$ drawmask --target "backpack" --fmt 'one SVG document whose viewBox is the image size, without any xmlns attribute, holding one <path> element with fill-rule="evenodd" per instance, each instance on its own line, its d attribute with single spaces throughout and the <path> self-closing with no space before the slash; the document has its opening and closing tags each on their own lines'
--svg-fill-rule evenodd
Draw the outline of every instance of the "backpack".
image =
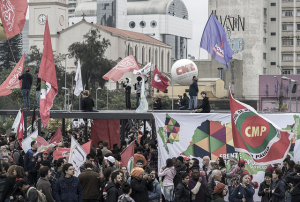
<svg viewBox="0 0 300 202">
<path fill-rule="evenodd" d="M 19 152 L 19 157 L 20 155 L 18 162 L 16 162 L 16 165 L 21 166 L 23 167 L 24 165 L 24 160 L 22 155 L 21 152 L 20 152 L 17 150 L 13 150 L 12 155 L 13 155 L 13 159 L 15 155 L 13 154 L 17 152 L 18 154 Z"/>
<path fill-rule="evenodd" d="M 99 198 L 98 196 L 98 201 L 102 202 L 106 202 L 107 194 L 106 190 L 105 189 L 106 185 L 108 181 L 104 180 L 101 184 Z"/>
<path fill-rule="evenodd" d="M 235 172 L 231 180 L 232 184 L 232 189 L 233 189 L 238 185 L 239 185 L 242 174 L 245 170 L 243 169 L 236 168 Z"/>
<path fill-rule="evenodd" d="M 34 187 L 30 187 L 27 192 L 27 199 L 30 191 L 30 190 L 35 189 L 37 192 L 38 198 L 37 202 L 47 202 L 46 196 L 42 193 L 42 191 L 37 189 Z"/>
</svg>

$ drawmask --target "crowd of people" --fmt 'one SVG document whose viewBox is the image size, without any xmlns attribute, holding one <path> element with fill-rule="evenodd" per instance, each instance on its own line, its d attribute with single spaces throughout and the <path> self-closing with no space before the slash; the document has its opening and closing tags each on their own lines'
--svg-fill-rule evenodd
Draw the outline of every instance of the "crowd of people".
<svg viewBox="0 0 300 202">
<path fill-rule="evenodd" d="M 297 164 L 287 156 L 283 163 L 269 165 L 266 170 L 264 180 L 259 186 L 252 182 L 252 177 L 245 168 L 247 161 L 233 157 L 228 161 L 229 165 L 227 169 L 223 157 L 218 157 L 216 161 L 211 161 L 207 155 L 201 159 L 184 156 L 169 158 L 162 167 L 158 169 L 158 157 L 157 142 L 148 131 L 144 133 L 138 130 L 138 125 L 133 125 L 127 134 L 125 141 L 121 141 L 121 148 L 116 143 L 110 151 L 108 147 L 108 142 L 99 140 L 98 145 L 92 145 L 90 152 L 86 157 L 86 161 L 80 168 L 81 172 L 78 177 L 74 176 L 74 165 L 68 163 L 68 158 L 61 158 L 54 160 L 53 156 L 54 148 L 37 155 L 37 145 L 35 141 L 31 141 L 31 149 L 24 153 L 13 133 L 9 137 L 2 135 L 0 139 L 1 151 L 0 160 L 1 164 L 0 187 L 0 202 L 17 201 L 45 201 L 52 202 L 56 201 L 63 202 L 67 201 L 102 202 L 158 202 L 162 201 L 171 202 L 225 202 L 224 196 L 228 195 L 228 200 L 234 202 L 252 202 L 256 189 L 258 189 L 258 194 L 261 198 L 261 202 L 300 202 L 300 164 Z M 56 147 L 70 147 L 71 135 L 81 144 L 86 143 L 90 136 L 84 137 L 82 128 L 72 128 Z M 122 161 L 120 154 L 131 142 L 135 142 L 135 149 L 133 169 L 129 171 L 127 167 Z M 46 140 L 50 140 L 54 133 L 50 132 L 44 136 Z M 88 128 L 88 135 L 92 131 Z"/>
</svg>

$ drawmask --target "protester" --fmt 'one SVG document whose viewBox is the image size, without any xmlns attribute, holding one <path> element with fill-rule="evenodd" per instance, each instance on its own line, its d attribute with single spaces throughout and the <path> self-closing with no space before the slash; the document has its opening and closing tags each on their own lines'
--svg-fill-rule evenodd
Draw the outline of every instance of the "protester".
<svg viewBox="0 0 300 202">
<path fill-rule="evenodd" d="M 296 164 L 294 167 L 294 172 L 287 176 L 287 182 L 288 182 L 290 187 L 291 187 L 290 191 L 291 195 L 291 202 L 299 202 L 300 200 L 300 164 Z"/>
<path fill-rule="evenodd" d="M 143 166 L 146 166 L 147 164 L 147 162 L 145 158 L 142 154 L 143 150 L 143 147 L 141 146 L 140 145 L 137 149 L 137 153 L 134 154 L 134 165 L 136 164 L 138 160 L 141 160 L 143 164 Z"/>
<path fill-rule="evenodd" d="M 158 172 L 158 151 L 156 146 L 152 141 L 150 144 L 149 142 L 150 153 L 148 161 L 149 161 L 149 165 L 150 167 L 155 169 L 156 172 Z"/>
<path fill-rule="evenodd" d="M 21 180 L 16 183 L 16 187 L 21 190 L 24 194 L 17 197 L 21 202 L 26 201 L 33 202 L 38 201 L 38 195 L 37 190 L 33 187 L 31 187 L 25 180 Z"/>
<path fill-rule="evenodd" d="M 15 163 L 15 165 L 22 166 L 24 166 L 24 161 L 22 156 L 20 152 L 16 147 L 16 143 L 14 142 L 12 142 L 8 145 L 10 145 L 10 153 L 11 151 L 10 155 L 13 159 Z"/>
<path fill-rule="evenodd" d="M 148 191 L 149 198 L 149 202 L 160 202 L 161 189 L 161 185 L 160 184 L 156 178 L 156 173 L 155 169 L 151 168 L 149 168 L 148 172 L 150 177 L 152 177 L 153 181 L 153 191 Z"/>
<path fill-rule="evenodd" d="M 37 150 L 37 146 L 36 141 L 32 141 L 31 144 L 31 149 L 28 150 L 25 155 L 24 160 L 24 168 L 26 176 L 28 177 L 28 181 L 30 185 L 32 185 L 36 184 L 37 180 L 37 163 L 40 162 L 41 162 L 41 158 L 38 158 L 38 155 L 34 156 L 35 153 L 36 155 Z"/>
<path fill-rule="evenodd" d="M 227 194 L 227 190 L 225 184 L 221 183 L 219 183 L 215 186 L 214 190 L 213 201 L 216 202 L 225 202 L 224 198 Z"/>
<path fill-rule="evenodd" d="M 209 170 L 210 170 L 207 176 L 209 182 L 210 180 L 211 182 L 211 174 L 213 170 L 218 169 L 217 163 L 215 162 L 210 162 L 209 166 Z"/>
<path fill-rule="evenodd" d="M 48 167 L 48 168 L 50 171 L 50 175 L 48 179 L 51 185 L 52 190 L 53 190 L 57 181 L 58 175 L 54 170 L 52 170 L 50 161 L 46 160 L 42 161 L 40 164 L 40 168 L 47 167 Z"/>
<path fill-rule="evenodd" d="M 202 168 L 205 173 L 206 173 L 206 178 L 208 182 L 208 177 L 210 170 L 209 164 L 210 162 L 210 158 L 208 156 L 204 156 L 203 158 L 203 162 L 202 160 L 203 167 Z"/>
<path fill-rule="evenodd" d="M 87 90 L 85 90 L 82 95 L 83 97 L 83 99 L 81 101 L 81 110 L 91 112 L 98 112 L 98 111 L 93 109 L 94 105 L 94 102 L 92 98 L 90 97 L 89 96 L 89 91 Z"/>
<path fill-rule="evenodd" d="M 134 87 L 136 91 L 136 108 L 137 108 L 139 107 L 140 97 L 142 85 L 141 79 L 142 81 L 142 77 L 138 76 L 137 79 L 137 83 L 135 83 Z"/>
<path fill-rule="evenodd" d="M 116 202 L 121 194 L 122 194 L 121 186 L 122 182 L 122 178 L 119 171 L 114 171 L 111 175 L 111 181 L 107 183 L 106 187 L 105 185 L 105 190 L 107 191 L 107 195 L 106 202 Z"/>
<path fill-rule="evenodd" d="M 267 171 L 266 173 L 265 171 L 264 181 L 260 184 L 258 193 L 258 197 L 259 195 L 261 198 L 261 202 L 269 202 L 271 200 L 272 196 L 272 189 L 271 189 L 273 185 L 272 174 L 271 172 Z"/>
<path fill-rule="evenodd" d="M 166 201 L 173 201 L 174 184 L 173 180 L 176 174 L 176 171 L 173 165 L 173 163 L 172 159 L 167 159 L 166 164 L 166 166 L 161 168 L 160 172 L 158 173 L 158 177 L 164 177 L 163 182 L 163 188 L 164 196 Z"/>
<path fill-rule="evenodd" d="M 189 179 L 189 175 L 185 172 L 181 174 L 181 181 L 177 186 L 175 190 L 175 193 L 174 202 L 189 202 L 190 200 L 190 190 L 188 188 Z"/>
<path fill-rule="evenodd" d="M 40 97 L 41 91 L 40 93 L 41 89 L 40 91 L 41 83 L 41 78 L 38 77 L 39 70 L 37 69 L 35 72 L 36 76 L 37 76 L 36 91 L 37 106 L 37 109 L 41 108 L 40 107 Z"/>
<path fill-rule="evenodd" d="M 190 158 L 186 156 L 186 157 L 183 158 L 183 163 L 186 167 L 188 172 L 189 168 Z"/>
<path fill-rule="evenodd" d="M 100 193 L 99 198 L 98 196 L 98 201 L 102 201 L 100 202 L 104 201 L 105 198 L 106 200 L 107 194 L 107 193 L 105 189 L 106 184 L 110 181 L 109 180 L 110 176 L 113 171 L 113 168 L 111 167 L 107 168 L 106 168 L 103 173 L 103 181 L 101 182 Z"/>
<path fill-rule="evenodd" d="M 159 110 L 163 109 L 163 105 L 161 100 L 162 100 L 161 96 L 158 96 L 158 97 L 155 101 L 153 106 L 154 110 Z"/>
<path fill-rule="evenodd" d="M 249 174 L 249 173 L 245 168 L 245 164 L 247 163 L 244 159 L 240 159 L 239 161 L 238 168 L 237 168 L 234 170 L 233 171 L 231 182 L 232 189 L 233 188 L 234 188 L 239 184 L 241 180 L 240 177 L 244 174 L 250 175 Z"/>
<path fill-rule="evenodd" d="M 234 188 L 232 186 L 232 179 L 233 173 L 238 167 L 238 160 L 234 157 L 232 157 L 229 162 L 230 166 L 229 170 L 227 171 L 225 176 L 227 180 L 226 181 L 228 186 L 228 190 L 229 194 L 228 195 L 229 201 L 233 201 L 230 199 L 232 199 L 231 195 Z"/>
<path fill-rule="evenodd" d="M 196 202 L 200 201 L 205 198 L 205 192 L 207 184 L 207 182 L 205 176 L 201 175 L 199 170 L 199 166 L 195 165 L 191 168 L 192 174 L 191 174 L 192 176 L 190 180 L 189 179 L 188 188 L 190 189 L 191 193 L 191 202 Z"/>
<path fill-rule="evenodd" d="M 273 173 L 275 169 L 279 167 L 280 168 L 282 167 L 278 164 L 280 163 L 274 163 L 276 164 L 271 164 L 266 168 L 265 172 L 269 171 L 269 172 Z"/>
<path fill-rule="evenodd" d="M 16 183 L 16 178 L 14 174 L 16 166 L 17 165 L 13 165 L 9 167 L 7 172 L 7 176 L 5 180 L 4 188 L 2 194 L 1 202 L 8 202 L 10 201 L 9 197 L 10 197 L 14 189 L 14 187 Z"/>
<path fill-rule="evenodd" d="M 103 157 L 103 159 L 105 155 L 112 152 L 109 150 L 108 149 L 108 142 L 104 141 L 106 142 L 103 142 L 103 148 L 101 150 Z"/>
<path fill-rule="evenodd" d="M 147 175 L 148 174 L 144 174 L 144 170 L 141 168 L 135 167 L 131 172 L 132 179 L 131 182 L 132 192 L 130 196 L 136 201 L 146 202 L 150 202 L 149 201 L 148 191 L 153 191 L 153 185 L 152 181 L 153 181 L 152 177 Z"/>
<path fill-rule="evenodd" d="M 64 177 L 63 169 L 62 169 L 64 164 L 68 163 L 67 162 L 65 158 L 60 158 L 57 160 L 56 167 L 56 171 L 58 175 L 58 178 L 62 177 L 63 175 Z"/>
<path fill-rule="evenodd" d="M 37 183 L 36 187 L 37 189 L 42 191 L 42 193 L 46 196 L 47 202 L 55 202 L 55 201 L 52 196 L 52 190 L 51 185 L 49 181 L 49 180 L 51 173 L 49 167 L 45 166 L 39 169 L 39 173 L 40 177 Z"/>
<path fill-rule="evenodd" d="M 129 177 L 129 175 L 128 170 L 126 165 L 122 165 L 121 168 L 121 170 L 124 174 L 125 181 L 127 181 Z"/>
<path fill-rule="evenodd" d="M 223 158 L 222 157 L 218 157 L 216 161 L 217 165 L 217 169 L 218 169 L 220 170 L 222 174 L 222 178 L 221 182 L 224 184 L 225 184 L 225 180 L 226 172 L 227 171 L 226 168 L 225 162 Z"/>
<path fill-rule="evenodd" d="M 184 110 L 188 109 L 189 105 L 189 99 L 186 93 L 183 94 L 183 99 L 182 96 L 179 96 L 180 100 L 180 105 L 179 110 Z"/>
<path fill-rule="evenodd" d="M 100 176 L 97 172 L 93 171 L 93 167 L 94 167 L 92 163 L 85 163 L 84 165 L 85 171 L 81 173 L 78 177 L 79 180 L 82 188 L 83 196 L 83 201 L 86 202 L 90 202 L 97 201 L 98 198 L 100 193 L 101 181 Z"/>
<path fill-rule="evenodd" d="M 281 168 L 279 168 L 277 167 L 272 174 L 272 175 L 274 182 L 272 185 L 271 189 L 272 191 L 272 202 L 285 202 L 285 189 L 286 191 L 285 183 L 284 179 L 282 179 L 283 174 Z"/>
<path fill-rule="evenodd" d="M 25 70 L 27 72 L 18 77 L 19 80 L 22 80 L 22 91 L 24 103 L 24 109 L 30 109 L 30 91 L 33 79 L 32 75 L 29 73 L 30 69 L 30 68 L 27 67 Z"/>
<path fill-rule="evenodd" d="M 208 182 L 206 188 L 205 193 L 206 197 L 206 201 L 208 202 L 212 202 L 212 197 L 214 193 L 214 189 L 217 184 L 220 183 L 221 179 L 222 179 L 222 175 L 221 171 L 216 169 L 212 172 L 211 177 L 212 178 L 211 181 Z"/>
<path fill-rule="evenodd" d="M 83 164 L 80 168 L 80 171 L 83 172 L 85 171 L 85 165 L 87 163 L 91 163 L 93 166 L 93 171 L 96 171 L 94 172 L 99 173 L 100 170 L 98 166 L 96 165 L 95 165 L 94 161 L 95 159 L 93 155 L 92 154 L 88 154 L 86 157 L 86 161 L 85 164 Z"/>
<path fill-rule="evenodd" d="M 115 164 L 116 161 L 114 157 L 112 156 L 107 156 L 109 157 L 104 157 L 104 161 L 105 161 L 106 168 L 111 167 L 114 169 L 112 170 L 116 170 L 117 168 Z"/>
<path fill-rule="evenodd" d="M 126 106 L 126 110 L 131 110 L 131 102 L 130 98 L 131 92 L 131 80 L 130 78 L 126 78 L 126 81 L 125 84 L 122 80 L 122 84 L 124 88 L 125 86 L 125 96 Z"/>
<path fill-rule="evenodd" d="M 189 102 L 189 108 L 188 108 L 189 110 L 194 109 L 198 108 L 197 107 L 197 95 L 199 91 L 198 88 L 198 83 L 197 85 L 198 78 L 195 76 L 193 76 L 192 83 L 189 88 L 190 101 Z"/>
<path fill-rule="evenodd" d="M 206 93 L 207 92 L 203 91 L 202 90 L 201 95 L 203 99 L 202 105 L 199 106 L 199 109 L 195 110 L 196 113 L 210 113 L 210 106 L 208 97 L 206 97 Z"/>
<path fill-rule="evenodd" d="M 64 176 L 58 179 L 58 180 L 53 191 L 54 192 L 53 194 L 55 201 L 68 202 L 66 201 L 81 202 L 83 201 L 83 195 L 81 186 L 80 182 L 78 178 L 74 176 L 74 168 L 72 164 L 68 163 L 63 166 L 63 170 Z"/>
<path fill-rule="evenodd" d="M 289 185 L 289 181 L 288 176 L 290 176 L 294 171 L 293 169 L 295 165 L 295 162 L 292 160 L 288 160 L 287 162 L 285 171 L 282 178 L 285 180 L 286 190 L 286 202 L 291 202 L 291 195 L 290 190 L 291 192 L 291 187 Z"/>
<path fill-rule="evenodd" d="M 232 200 L 235 201 L 249 202 L 253 202 L 253 196 L 255 192 L 254 188 L 250 183 L 250 178 L 248 174 L 242 174 L 240 182 L 240 184 L 236 187 L 235 188 L 232 193 Z"/>
<path fill-rule="evenodd" d="M 119 196 L 118 201 L 119 202 L 135 202 L 130 196 L 130 195 L 132 191 L 130 184 L 129 184 L 126 182 L 122 184 L 122 192 L 123 194 Z"/>
<path fill-rule="evenodd" d="M 182 172 L 186 172 L 186 166 L 182 164 L 180 160 L 179 160 L 175 157 L 172 158 L 173 164 L 174 168 L 175 166 L 176 171 L 176 175 L 173 180 L 174 184 L 174 188 L 178 187 L 177 186 L 181 181 L 181 176 L 180 176 Z"/>
</svg>

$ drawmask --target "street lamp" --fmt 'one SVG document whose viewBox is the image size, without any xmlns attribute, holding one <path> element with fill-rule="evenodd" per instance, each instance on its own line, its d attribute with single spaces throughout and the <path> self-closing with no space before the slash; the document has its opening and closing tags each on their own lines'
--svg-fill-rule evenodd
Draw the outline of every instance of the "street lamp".
<svg viewBox="0 0 300 202">
<path fill-rule="evenodd" d="M 67 75 L 66 77 L 67 69 L 67 56 L 71 55 L 69 54 L 65 54 L 65 88 L 67 85 Z M 66 90 L 68 89 L 63 89 L 65 90 L 64 101 L 64 110 L 66 110 Z"/>
<path fill-rule="evenodd" d="M 65 89 L 65 93 L 67 89 L 68 93 L 69 94 L 65 94 L 65 97 L 68 96 L 68 108 L 69 106 L 69 97 L 70 93 L 69 92 L 69 88 L 63 87 L 62 88 L 64 91 Z M 69 110 L 70 112 L 70 109 Z"/>
<path fill-rule="evenodd" d="M 98 87 L 96 90 L 96 111 L 97 109 L 97 90 L 101 90 L 101 87 Z"/>
</svg>

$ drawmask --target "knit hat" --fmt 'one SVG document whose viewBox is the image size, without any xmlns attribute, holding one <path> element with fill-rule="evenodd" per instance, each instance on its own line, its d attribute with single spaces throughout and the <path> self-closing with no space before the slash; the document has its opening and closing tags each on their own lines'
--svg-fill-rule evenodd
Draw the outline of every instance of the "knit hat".
<svg viewBox="0 0 300 202">
<path fill-rule="evenodd" d="M 224 190 L 226 186 L 224 186 L 226 185 L 222 183 L 218 183 L 215 187 L 214 189 L 214 193 L 219 194 Z"/>
<path fill-rule="evenodd" d="M 145 171 L 141 168 L 135 167 L 137 168 L 134 168 L 131 172 L 131 176 L 134 176 L 132 177 L 137 178 Z"/>
<path fill-rule="evenodd" d="M 27 67 L 26 66 L 25 71 L 29 71 L 28 72 L 31 70 L 29 69 L 31 68 Z"/>
<path fill-rule="evenodd" d="M 139 161 L 138 159 L 136 163 L 142 163 L 143 164 L 144 163 L 143 160 L 139 159 Z"/>
<path fill-rule="evenodd" d="M 41 165 L 46 166 L 50 168 L 51 168 L 51 164 L 50 161 L 46 160 L 45 160 L 41 162 Z"/>
</svg>

